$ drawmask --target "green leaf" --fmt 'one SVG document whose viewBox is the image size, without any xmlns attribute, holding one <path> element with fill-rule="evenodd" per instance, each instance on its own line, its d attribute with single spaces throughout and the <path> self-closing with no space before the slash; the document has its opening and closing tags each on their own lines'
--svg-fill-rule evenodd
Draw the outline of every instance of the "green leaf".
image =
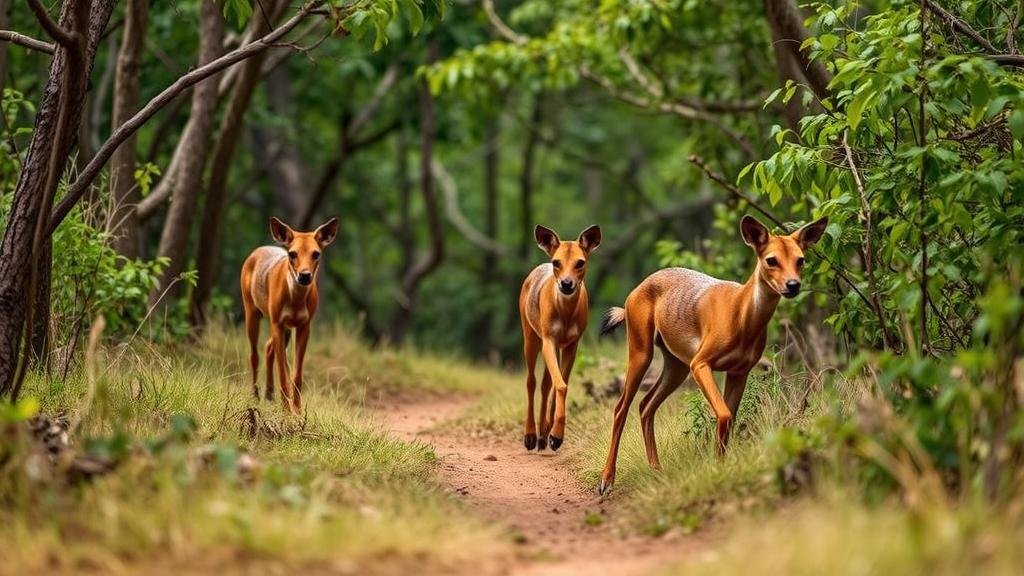
<svg viewBox="0 0 1024 576">
<path fill-rule="evenodd" d="M 223 13 L 225 18 L 230 18 L 229 14 L 234 13 L 236 23 L 239 28 L 243 27 L 252 15 L 253 9 L 249 0 L 223 0 Z"/>
<path fill-rule="evenodd" d="M 833 34 L 824 34 L 818 37 L 818 41 L 821 45 L 824 50 L 829 51 L 833 50 L 838 45 L 840 41 L 839 37 Z"/>
<path fill-rule="evenodd" d="M 1018 108 L 1011 113 L 1008 120 L 1008 124 L 1013 137 L 1024 142 L 1024 109 Z"/>
</svg>

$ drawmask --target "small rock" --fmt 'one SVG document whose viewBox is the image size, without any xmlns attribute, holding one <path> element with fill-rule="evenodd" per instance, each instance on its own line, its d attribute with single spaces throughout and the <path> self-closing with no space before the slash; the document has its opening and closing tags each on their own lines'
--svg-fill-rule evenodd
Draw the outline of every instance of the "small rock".
<svg viewBox="0 0 1024 576">
<path fill-rule="evenodd" d="M 483 458 L 486 461 L 496 461 L 499 459 L 495 456 L 493 455 L 489 455 Z"/>
</svg>

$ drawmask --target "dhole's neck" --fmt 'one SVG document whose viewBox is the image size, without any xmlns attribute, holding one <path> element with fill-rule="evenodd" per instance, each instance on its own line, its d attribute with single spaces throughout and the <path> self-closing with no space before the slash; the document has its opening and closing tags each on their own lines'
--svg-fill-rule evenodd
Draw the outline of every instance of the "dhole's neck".
<svg viewBox="0 0 1024 576">
<path fill-rule="evenodd" d="M 741 290 L 738 308 L 740 315 L 740 321 L 748 333 L 753 334 L 759 333 L 766 329 L 767 325 L 774 313 L 781 296 L 760 277 L 759 270 L 756 268 Z"/>
</svg>

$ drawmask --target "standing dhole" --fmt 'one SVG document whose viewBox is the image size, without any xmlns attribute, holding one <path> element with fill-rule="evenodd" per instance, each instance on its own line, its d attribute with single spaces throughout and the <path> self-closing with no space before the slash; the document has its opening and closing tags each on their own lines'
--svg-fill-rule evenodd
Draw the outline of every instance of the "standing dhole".
<svg viewBox="0 0 1024 576">
<path fill-rule="evenodd" d="M 302 372 L 304 357 L 310 333 L 310 325 L 318 305 L 318 293 L 316 277 L 323 249 L 335 239 L 338 229 L 338 220 L 333 218 L 312 232 L 297 232 L 273 216 L 270 220 L 271 235 L 281 246 L 263 246 L 255 249 L 245 261 L 241 273 L 241 289 L 247 333 L 251 350 L 250 358 L 253 394 L 258 398 L 257 376 L 259 363 L 258 344 L 261 320 L 265 315 L 269 320 L 271 333 L 266 345 L 266 363 L 267 367 L 265 395 L 268 400 L 273 399 L 274 369 L 276 360 L 282 402 L 285 409 L 297 414 L 301 411 Z M 286 350 L 292 328 L 296 331 L 295 360 L 295 375 L 289 380 Z"/>
<path fill-rule="evenodd" d="M 717 421 L 718 450 L 723 453 L 728 442 L 731 425 L 740 403 L 749 372 L 760 359 L 765 347 L 767 326 L 781 297 L 794 298 L 799 292 L 805 251 L 822 237 L 828 218 L 821 218 L 788 235 L 772 235 L 766 227 L 753 217 L 745 215 L 740 226 L 742 239 L 756 252 L 757 261 L 754 271 L 745 284 L 719 280 L 692 270 L 680 268 L 663 269 L 648 277 L 630 293 L 623 308 L 610 308 L 604 319 L 601 332 L 606 335 L 623 323 L 627 324 L 628 365 L 624 387 L 614 412 L 611 445 L 598 490 L 604 495 L 614 483 L 617 454 L 629 407 L 651 362 L 655 345 L 661 349 L 664 360 L 663 371 L 657 383 L 645 396 L 639 405 L 642 430 L 649 466 L 660 469 L 654 434 L 655 412 L 668 396 L 691 374 L 711 406 Z M 712 376 L 713 370 L 726 372 L 724 401 Z"/>
<path fill-rule="evenodd" d="M 550 262 L 537 266 L 524 281 L 518 300 L 524 341 L 524 356 L 527 372 L 527 410 L 525 422 L 524 443 L 528 450 L 547 448 L 549 436 L 552 450 L 557 450 L 564 440 L 566 399 L 569 378 L 575 359 L 579 340 L 587 325 L 589 308 L 588 296 L 584 282 L 588 257 L 601 243 L 601 229 L 595 225 L 584 230 L 576 241 L 561 241 L 556 233 L 538 224 L 535 229 L 535 237 L 538 244 L 551 258 Z M 539 431 L 534 420 L 534 399 L 536 386 L 535 369 L 538 352 L 543 354 L 546 369 L 542 381 Z M 549 408 L 549 396 L 553 383 L 555 392 Z"/>
</svg>

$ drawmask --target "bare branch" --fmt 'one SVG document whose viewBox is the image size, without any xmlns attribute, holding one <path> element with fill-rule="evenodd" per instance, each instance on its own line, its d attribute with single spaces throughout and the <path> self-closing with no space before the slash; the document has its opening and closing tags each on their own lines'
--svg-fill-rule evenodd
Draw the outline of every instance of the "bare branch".
<svg viewBox="0 0 1024 576">
<path fill-rule="evenodd" d="M 186 89 L 211 76 L 268 48 L 293 29 L 308 16 L 310 12 L 320 4 L 322 0 L 311 0 L 304 5 L 295 16 L 270 33 L 260 38 L 182 76 L 150 101 L 137 113 L 118 128 L 103 145 L 70 187 L 66 196 L 53 212 L 47 233 L 52 233 L 89 188 L 117 147 L 161 109 Z"/>
<path fill-rule="evenodd" d="M 648 78 L 643 72 L 640 65 L 624 45 L 617 54 L 629 73 L 639 85 L 645 89 L 650 95 L 657 99 L 664 98 L 664 89 L 658 84 Z"/>
<path fill-rule="evenodd" d="M 9 42 L 18 45 L 50 55 L 54 55 L 55 46 L 44 41 L 38 40 L 14 31 L 6 30 L 0 30 L 0 42 Z"/>
<path fill-rule="evenodd" d="M 523 45 L 528 41 L 527 37 L 516 32 L 503 21 L 497 13 L 494 4 L 493 0 L 483 0 L 482 3 L 486 14 L 492 25 L 502 37 L 517 45 Z"/>
<path fill-rule="evenodd" d="M 46 8 L 41 4 L 40 0 L 28 0 L 29 7 L 33 12 L 45 32 L 60 44 L 69 47 L 74 45 L 77 41 L 75 35 L 72 31 L 68 31 L 59 26 L 52 18 Z"/>
<path fill-rule="evenodd" d="M 888 349 L 892 348 L 887 326 L 879 298 L 877 284 L 874 272 L 872 236 L 873 236 L 872 211 L 866 194 L 860 173 L 855 163 L 853 152 L 848 143 L 847 132 L 844 131 L 842 141 L 847 163 L 851 171 L 860 200 L 861 208 L 860 218 L 865 226 L 862 242 L 862 255 L 871 298 L 870 304 L 880 324 L 884 346 Z"/>
<path fill-rule="evenodd" d="M 639 108 L 673 114 L 687 119 L 705 122 L 716 127 L 739 145 L 747 157 L 753 160 L 758 159 L 758 154 L 744 137 L 724 124 L 717 118 L 710 114 L 678 102 L 656 102 L 645 97 L 622 91 L 611 79 L 596 73 L 586 67 L 580 67 L 581 76 L 597 84 L 606 90 L 615 98 L 623 102 Z"/>
<path fill-rule="evenodd" d="M 779 227 L 785 227 L 783 222 L 766 209 L 761 206 L 757 201 L 730 182 L 722 175 L 712 170 L 700 156 L 694 154 L 689 157 L 689 161 L 703 171 L 708 178 L 717 183 L 729 192 L 735 197 L 744 201 Z"/>
<path fill-rule="evenodd" d="M 453 178 L 441 162 L 435 156 L 431 163 L 432 172 L 440 187 L 445 198 L 445 209 L 447 218 L 457 230 L 470 242 L 476 246 L 499 257 L 505 257 L 512 254 L 512 250 L 479 231 L 472 225 L 461 211 L 458 198 L 458 190 Z"/>
<path fill-rule="evenodd" d="M 379 108 L 384 98 L 391 90 L 397 81 L 399 60 L 393 60 L 389 65 L 375 87 L 370 99 L 357 113 L 346 129 L 348 140 L 352 141 L 373 117 Z"/>
<path fill-rule="evenodd" d="M 971 38 L 989 54 L 995 54 L 1000 51 L 993 44 L 964 21 L 951 13 L 935 2 L 931 0 L 924 0 L 922 4 L 935 14 L 947 21 L 948 24 L 957 31 Z"/>
</svg>

